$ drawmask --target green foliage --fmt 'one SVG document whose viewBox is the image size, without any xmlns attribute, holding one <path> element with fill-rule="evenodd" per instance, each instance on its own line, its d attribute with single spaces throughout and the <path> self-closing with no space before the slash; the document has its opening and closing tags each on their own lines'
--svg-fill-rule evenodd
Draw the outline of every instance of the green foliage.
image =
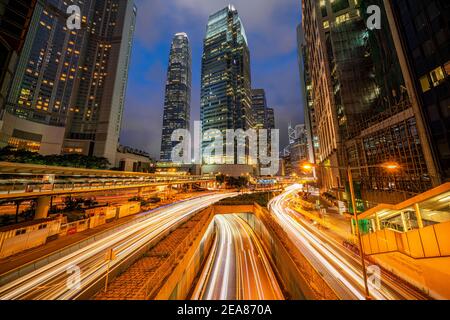
<svg viewBox="0 0 450 320">
<path fill-rule="evenodd" d="M 240 189 L 248 186 L 249 180 L 249 178 L 245 176 L 241 176 L 236 178 L 234 177 L 226 176 L 222 174 L 216 176 L 216 181 L 221 185 L 225 183 L 228 187 L 232 188 L 236 188 Z"/>
<path fill-rule="evenodd" d="M 76 154 L 56 155 L 49 155 L 45 156 L 38 153 L 24 150 L 15 150 L 8 146 L 0 149 L 0 161 L 8 162 L 43 165 L 54 166 L 71 167 L 91 169 L 107 169 L 110 165 L 109 161 L 105 158 L 101 157 L 88 156 Z"/>
<path fill-rule="evenodd" d="M 74 198 L 69 196 L 64 199 L 65 208 L 64 211 L 69 212 L 74 211 L 81 210 L 82 204 L 84 203 L 84 199 L 80 198 Z"/>
<path fill-rule="evenodd" d="M 268 203 L 268 201 L 275 195 L 272 193 L 264 192 L 261 192 L 257 193 L 243 194 L 232 198 L 228 198 L 220 201 L 218 204 L 221 205 L 252 205 L 253 203 L 257 203 L 263 207 L 267 207 Z"/>
<path fill-rule="evenodd" d="M 225 184 L 225 176 L 224 174 L 220 174 L 216 176 L 216 180 L 218 184 L 219 183 L 221 186 L 224 182 Z"/>
<path fill-rule="evenodd" d="M 129 202 L 135 202 L 140 201 L 142 202 L 143 200 L 144 199 L 138 196 L 134 196 L 134 197 L 128 199 Z"/>
</svg>

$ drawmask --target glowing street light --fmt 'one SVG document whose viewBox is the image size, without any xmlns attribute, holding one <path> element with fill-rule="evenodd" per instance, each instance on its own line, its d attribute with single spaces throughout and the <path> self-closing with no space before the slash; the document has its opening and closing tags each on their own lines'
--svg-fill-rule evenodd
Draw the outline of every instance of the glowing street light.
<svg viewBox="0 0 450 320">
<path fill-rule="evenodd" d="M 400 165 L 398 163 L 394 162 L 387 162 L 382 164 L 381 163 L 381 167 L 391 171 L 394 171 L 400 168 Z"/>
<path fill-rule="evenodd" d="M 310 171 L 313 170 L 314 166 L 314 164 L 307 162 L 306 162 L 302 164 L 301 167 L 302 169 L 306 171 Z"/>
</svg>

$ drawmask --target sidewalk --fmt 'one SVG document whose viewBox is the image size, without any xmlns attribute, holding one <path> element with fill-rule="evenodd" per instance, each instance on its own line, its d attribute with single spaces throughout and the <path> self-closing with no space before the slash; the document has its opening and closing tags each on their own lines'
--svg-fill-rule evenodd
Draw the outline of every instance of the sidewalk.
<svg viewBox="0 0 450 320">
<path fill-rule="evenodd" d="M 415 259 L 399 252 L 386 253 L 367 256 L 365 257 L 385 270 L 412 285 L 428 295 L 436 299 L 450 299 L 450 257 L 419 259 Z M 321 219 L 318 211 L 314 210 L 310 212 L 298 206 L 295 210 L 304 215 L 313 214 L 321 225 L 329 229 L 330 235 L 334 234 L 335 238 L 341 241 L 345 239 L 352 239 L 350 219 L 329 208 L 324 204 L 327 209 L 324 219 Z"/>
<path fill-rule="evenodd" d="M 315 221 L 322 226 L 326 228 L 331 230 L 334 234 L 343 240 L 352 240 L 354 236 L 352 235 L 351 228 L 351 222 L 350 218 L 340 214 L 337 209 L 335 210 L 331 208 L 325 203 L 317 198 L 319 197 L 311 197 L 306 201 L 298 198 L 293 200 L 296 204 L 294 209 L 300 213 Z M 317 209 L 309 209 L 305 207 L 310 207 L 315 204 L 318 199 L 322 207 L 326 208 L 325 214 L 323 216 Z"/>
</svg>

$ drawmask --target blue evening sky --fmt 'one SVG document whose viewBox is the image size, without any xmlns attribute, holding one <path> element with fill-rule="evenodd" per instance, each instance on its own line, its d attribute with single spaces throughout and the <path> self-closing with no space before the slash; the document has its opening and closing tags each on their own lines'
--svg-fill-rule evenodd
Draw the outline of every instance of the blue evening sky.
<svg viewBox="0 0 450 320">
<path fill-rule="evenodd" d="M 208 16 L 212 13 L 227 6 L 231 0 L 135 0 L 138 10 L 137 26 L 130 69 L 125 110 L 120 143 L 148 151 L 154 158 L 159 159 L 165 82 L 170 46 L 173 35 L 178 32 L 186 32 L 189 37 L 192 50 L 192 87 L 191 120 L 199 120 L 200 116 L 200 77 L 202 48 Z M 287 144 L 287 127 L 290 121 L 293 125 L 304 122 L 300 94 L 300 87 L 296 46 L 296 28 L 301 16 L 301 0 L 234 0 L 232 3 L 237 9 L 245 27 L 249 44 L 251 57 L 252 88 L 265 88 L 269 106 L 275 109 L 276 126 L 280 129 L 281 143 L 280 149 Z"/>
</svg>

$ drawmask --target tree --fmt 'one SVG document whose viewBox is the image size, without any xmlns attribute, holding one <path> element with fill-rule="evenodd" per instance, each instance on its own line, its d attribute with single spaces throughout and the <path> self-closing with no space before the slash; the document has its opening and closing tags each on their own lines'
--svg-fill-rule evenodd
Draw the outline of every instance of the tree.
<svg viewBox="0 0 450 320">
<path fill-rule="evenodd" d="M 249 181 L 248 177 L 244 176 L 241 176 L 237 178 L 233 177 L 227 177 L 225 178 L 226 182 L 229 187 L 234 188 L 241 189 L 247 186 Z"/>
<path fill-rule="evenodd" d="M 220 174 L 216 176 L 216 182 L 220 184 L 221 186 L 224 182 L 225 184 L 226 178 L 224 174 Z"/>
<path fill-rule="evenodd" d="M 28 163 L 55 166 L 71 167 L 91 169 L 99 169 L 101 170 L 106 169 L 111 165 L 107 159 L 103 157 L 87 156 L 78 154 L 50 155 L 45 156 L 36 152 L 32 152 L 22 149 L 16 150 L 10 146 L 0 149 L 0 161 L 20 163 Z"/>
</svg>

